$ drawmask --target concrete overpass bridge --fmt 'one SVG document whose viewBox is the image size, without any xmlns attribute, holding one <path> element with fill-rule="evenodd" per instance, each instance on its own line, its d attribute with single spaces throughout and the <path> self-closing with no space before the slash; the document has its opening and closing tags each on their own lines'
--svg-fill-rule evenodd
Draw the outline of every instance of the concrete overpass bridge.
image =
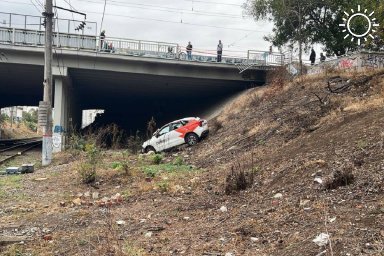
<svg viewBox="0 0 384 256">
<path fill-rule="evenodd" d="M 53 67 L 54 87 L 54 126 L 67 130 L 70 125 L 80 127 L 82 109 L 105 109 L 107 118 L 122 125 L 129 130 L 143 129 L 152 115 L 157 119 L 159 124 L 184 116 L 197 116 L 242 90 L 265 83 L 266 70 L 283 65 L 284 55 L 277 53 L 269 53 L 249 51 L 242 57 L 223 56 L 222 63 L 217 63 L 214 54 L 199 55 L 193 54 L 192 60 L 187 60 L 177 44 L 110 38 L 106 39 L 100 48 L 100 38 L 96 36 L 56 32 L 54 39 Z M 10 27 L 0 27 L 0 108 L 17 105 L 37 105 L 43 96 L 44 31 Z"/>
</svg>

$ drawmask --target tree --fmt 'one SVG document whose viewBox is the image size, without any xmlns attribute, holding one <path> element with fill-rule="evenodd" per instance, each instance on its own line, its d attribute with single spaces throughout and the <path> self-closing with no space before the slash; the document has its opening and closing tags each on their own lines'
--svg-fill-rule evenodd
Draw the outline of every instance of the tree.
<svg viewBox="0 0 384 256">
<path fill-rule="evenodd" d="M 368 40 L 368 48 L 374 50 L 378 50 L 383 49 L 384 45 L 384 1 L 376 0 L 377 1 L 369 0 L 362 0 L 362 4 L 367 10 L 371 11 L 375 11 L 374 18 L 376 18 L 375 23 L 377 23 L 381 26 L 375 28 L 376 32 L 374 35 L 375 39 L 373 39 L 369 37 Z"/>
<path fill-rule="evenodd" d="M 270 20 L 274 23 L 273 34 L 265 38 L 276 46 L 280 46 L 287 45 L 293 48 L 297 43 L 299 50 L 299 56 L 300 66 L 302 66 L 302 52 L 308 50 L 310 46 L 315 43 L 322 43 L 327 53 L 341 55 L 348 51 L 356 49 L 358 45 L 355 41 L 347 40 L 344 38 L 345 34 L 339 26 L 339 24 L 344 23 L 344 11 L 356 10 L 358 6 L 376 11 L 378 19 L 384 22 L 383 14 L 384 8 L 384 3 L 380 1 L 364 0 L 362 1 L 354 0 L 260 0 L 248 0 L 244 6 L 245 10 L 257 20 Z M 367 27 L 367 23 L 364 17 L 357 17 L 353 19 L 353 28 L 359 31 L 365 31 Z M 382 32 L 380 36 L 384 37 Z M 381 31 L 383 32 L 382 26 Z"/>
<path fill-rule="evenodd" d="M 0 138 L 2 137 L 1 135 L 2 129 L 5 123 L 9 118 L 6 114 L 3 113 L 2 115 L 0 112 Z"/>
<path fill-rule="evenodd" d="M 24 123 L 30 130 L 35 131 L 37 130 L 37 126 L 38 118 L 37 110 L 33 110 L 33 109 L 28 112 L 24 111 L 22 113 L 22 120 Z"/>
<path fill-rule="evenodd" d="M 150 138 L 151 138 L 153 134 L 156 130 L 156 127 L 157 125 L 154 117 L 152 116 L 150 120 L 147 125 L 147 137 Z"/>
<path fill-rule="evenodd" d="M 344 0 L 265 0 L 248 0 L 244 7 L 249 14 L 253 16 L 257 20 L 269 20 L 274 23 L 273 34 L 265 38 L 274 45 L 279 47 L 285 45 L 289 45 L 292 49 L 297 44 L 299 51 L 300 73 L 302 73 L 302 57 L 303 51 L 307 51 L 313 43 L 321 42 L 326 37 L 322 37 L 324 29 L 330 27 L 335 21 L 335 11 L 338 5 L 334 2 L 346 1 Z"/>
</svg>

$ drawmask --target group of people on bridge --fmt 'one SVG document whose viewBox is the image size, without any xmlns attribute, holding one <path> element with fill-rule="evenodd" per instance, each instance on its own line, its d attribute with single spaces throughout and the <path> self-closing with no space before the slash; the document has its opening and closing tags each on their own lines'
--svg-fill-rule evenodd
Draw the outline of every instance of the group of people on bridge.
<svg viewBox="0 0 384 256">
<path fill-rule="evenodd" d="M 106 39 L 105 30 L 102 30 L 100 34 L 100 43 L 99 50 L 102 51 L 112 52 L 113 53 L 115 49 L 111 43 L 106 42 L 105 37 Z M 221 62 L 222 60 L 223 45 L 220 39 L 217 46 L 217 62 Z M 190 41 L 189 41 L 187 47 L 186 45 L 187 60 L 192 60 L 192 51 L 193 47 Z M 168 49 L 168 53 L 173 53 L 173 47 L 169 46 Z"/>
<path fill-rule="evenodd" d="M 222 60 L 223 45 L 220 39 L 219 42 L 217 46 L 217 62 L 221 62 Z M 192 51 L 193 47 L 190 41 L 189 40 L 187 47 L 186 45 L 187 58 L 188 60 L 192 60 Z"/>
</svg>

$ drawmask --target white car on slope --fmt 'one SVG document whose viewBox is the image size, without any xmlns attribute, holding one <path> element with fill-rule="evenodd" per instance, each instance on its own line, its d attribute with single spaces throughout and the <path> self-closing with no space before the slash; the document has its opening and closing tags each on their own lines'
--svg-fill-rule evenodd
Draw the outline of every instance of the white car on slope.
<svg viewBox="0 0 384 256">
<path fill-rule="evenodd" d="M 191 146 L 195 145 L 198 141 L 208 135 L 209 131 L 207 121 L 196 117 L 190 117 L 174 121 L 165 125 L 159 129 L 153 134 L 152 138 L 144 142 L 142 146 L 142 150 L 146 153 L 150 151 L 160 152 L 167 149 L 186 143 Z"/>
</svg>

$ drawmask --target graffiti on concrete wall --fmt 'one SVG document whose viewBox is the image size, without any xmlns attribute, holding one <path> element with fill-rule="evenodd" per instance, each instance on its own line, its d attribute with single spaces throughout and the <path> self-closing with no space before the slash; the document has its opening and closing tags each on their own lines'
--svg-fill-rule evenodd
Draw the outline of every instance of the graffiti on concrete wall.
<svg viewBox="0 0 384 256">
<path fill-rule="evenodd" d="M 348 57 L 347 58 L 343 58 L 339 60 L 338 64 L 338 68 L 341 69 L 348 69 L 357 67 L 358 65 L 357 57 L 352 57 L 354 58 Z"/>
<path fill-rule="evenodd" d="M 355 69 L 366 68 L 373 69 L 384 68 L 384 54 L 376 53 L 361 53 L 354 56 L 345 57 L 325 62 L 318 65 L 309 67 L 308 74 L 318 74 L 323 72 L 327 69 L 337 69 L 342 70 Z"/>
<path fill-rule="evenodd" d="M 361 67 L 368 68 L 384 68 L 384 55 L 370 54 L 365 54 L 367 55 L 363 55 L 362 58 Z"/>
<path fill-rule="evenodd" d="M 340 69 L 340 70 L 356 68 L 359 66 L 359 57 L 354 56 L 356 57 L 345 57 L 325 62 L 315 66 L 311 66 L 308 71 L 308 74 L 318 74 L 323 72 L 327 69 Z"/>
</svg>

